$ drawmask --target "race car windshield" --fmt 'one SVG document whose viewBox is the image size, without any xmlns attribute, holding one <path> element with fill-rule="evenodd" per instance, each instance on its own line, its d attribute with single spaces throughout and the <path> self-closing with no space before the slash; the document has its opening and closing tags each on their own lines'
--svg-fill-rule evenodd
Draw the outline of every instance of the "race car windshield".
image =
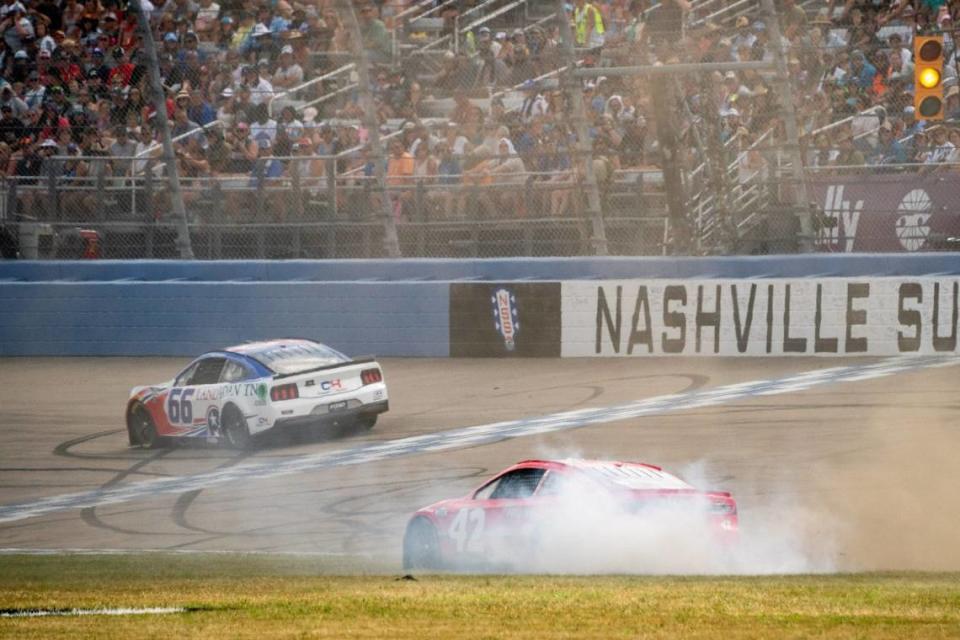
<svg viewBox="0 0 960 640">
<path fill-rule="evenodd" d="M 282 375 L 289 375 L 346 362 L 350 359 L 344 355 L 324 345 L 306 343 L 286 344 L 281 343 L 265 347 L 261 350 L 252 351 L 247 354 L 256 359 L 276 373 Z"/>
</svg>

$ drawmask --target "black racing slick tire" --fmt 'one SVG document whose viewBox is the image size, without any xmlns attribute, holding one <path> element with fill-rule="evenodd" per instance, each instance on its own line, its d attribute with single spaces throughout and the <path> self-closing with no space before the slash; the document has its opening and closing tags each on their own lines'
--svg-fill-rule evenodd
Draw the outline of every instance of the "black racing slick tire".
<svg viewBox="0 0 960 640">
<path fill-rule="evenodd" d="M 138 404 L 131 408 L 128 417 L 128 429 L 129 441 L 132 446 L 137 446 L 147 449 L 154 449 L 165 445 L 167 440 L 158 435 L 155 425 L 149 413 L 143 405 Z"/>
<path fill-rule="evenodd" d="M 438 533 L 434 525 L 427 518 L 418 517 L 410 522 L 405 533 L 403 547 L 403 570 L 439 570 L 443 568 L 440 549 Z"/>
<path fill-rule="evenodd" d="M 249 430 L 246 419 L 240 411 L 235 407 L 232 406 L 225 410 L 221 420 L 222 429 L 227 443 L 233 448 L 242 450 L 252 448 L 254 444 L 254 439 Z"/>
<path fill-rule="evenodd" d="M 378 417 L 375 413 L 371 415 L 362 415 L 357 419 L 356 424 L 359 430 L 366 431 L 370 430 L 376 425 Z"/>
</svg>

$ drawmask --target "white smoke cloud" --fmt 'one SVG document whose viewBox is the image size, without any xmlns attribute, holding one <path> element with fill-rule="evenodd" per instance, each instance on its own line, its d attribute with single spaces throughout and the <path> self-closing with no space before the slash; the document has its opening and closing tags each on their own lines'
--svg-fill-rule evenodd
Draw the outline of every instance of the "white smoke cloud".
<svg viewBox="0 0 960 640">
<path fill-rule="evenodd" d="M 741 575 L 836 572 L 836 524 L 765 486 L 763 494 L 748 491 L 738 499 L 739 535 L 732 537 L 720 528 L 716 517 L 710 518 L 710 501 L 707 497 L 686 495 L 652 500 L 632 514 L 618 499 L 589 485 L 579 484 L 565 488 L 557 498 L 550 498 L 549 507 L 506 516 L 503 529 L 488 532 L 487 559 L 493 568 L 525 572 L 597 574 L 734 574 Z M 707 462 L 701 461 L 680 469 L 677 475 L 700 490 L 718 489 L 710 482 Z M 570 455 L 553 456 L 549 458 L 566 458 Z"/>
</svg>

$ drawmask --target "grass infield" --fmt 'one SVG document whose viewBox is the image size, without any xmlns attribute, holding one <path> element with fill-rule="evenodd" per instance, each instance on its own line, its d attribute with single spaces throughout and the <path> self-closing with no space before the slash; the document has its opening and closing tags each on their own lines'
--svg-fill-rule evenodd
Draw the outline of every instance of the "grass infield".
<svg viewBox="0 0 960 640">
<path fill-rule="evenodd" d="M 904 573 L 817 576 L 721 577 L 418 575 L 415 580 L 404 580 L 382 565 L 357 566 L 357 561 L 302 557 L 148 554 L 133 556 L 0 556 L 0 610 L 186 607 L 191 611 L 166 615 L 0 618 L 0 638 L 200 638 L 207 640 L 226 638 L 544 638 L 778 638 L 801 637 L 864 638 L 960 638 L 960 575 Z M 336 575 L 361 570 L 367 575 Z"/>
</svg>

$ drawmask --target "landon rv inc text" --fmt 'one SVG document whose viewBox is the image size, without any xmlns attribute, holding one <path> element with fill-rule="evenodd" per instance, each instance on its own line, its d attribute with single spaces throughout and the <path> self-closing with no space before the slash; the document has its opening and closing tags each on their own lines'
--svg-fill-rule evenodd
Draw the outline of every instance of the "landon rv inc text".
<svg viewBox="0 0 960 640">
<path fill-rule="evenodd" d="M 562 353 L 563 357 L 596 356 L 701 355 L 876 355 L 952 353 L 957 351 L 958 282 L 956 278 L 923 278 L 824 278 L 792 279 L 568 281 L 562 284 Z"/>
</svg>

